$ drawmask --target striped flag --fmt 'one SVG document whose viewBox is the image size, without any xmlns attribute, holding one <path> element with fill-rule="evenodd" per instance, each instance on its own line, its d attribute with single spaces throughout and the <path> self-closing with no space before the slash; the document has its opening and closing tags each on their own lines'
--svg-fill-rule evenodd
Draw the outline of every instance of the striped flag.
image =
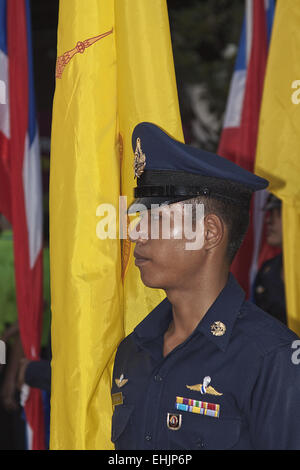
<svg viewBox="0 0 300 470">
<path fill-rule="evenodd" d="M 274 0 L 246 0 L 246 9 L 235 68 L 231 83 L 222 132 L 218 150 L 219 154 L 233 161 L 249 171 L 253 172 L 254 168 L 256 149 L 259 117 L 268 52 L 274 13 Z M 263 225 L 264 221 L 262 209 L 267 193 L 259 192 L 255 197 L 253 202 L 249 229 L 242 246 L 233 263 L 232 270 L 247 293 L 249 293 L 253 278 L 257 270 Z"/>
<path fill-rule="evenodd" d="M 0 85 L 1 89 L 0 96 L 0 211 L 11 221 L 10 190 L 9 166 L 8 161 L 8 144 L 10 136 L 9 106 L 8 69 L 7 43 L 6 24 L 6 0 L 0 0 Z"/>
<path fill-rule="evenodd" d="M 19 324 L 22 343 L 26 357 L 36 361 L 39 357 L 42 320 L 42 192 L 40 160 L 34 96 L 30 15 L 30 7 L 29 0 L 0 0 L 0 78 L 5 89 L 4 104 L 0 103 L 0 210 L 8 219 L 13 226 L 16 291 Z M 28 449 L 44 449 L 44 433 L 41 392 L 36 389 L 30 389 L 25 405 L 28 445 Z"/>
</svg>

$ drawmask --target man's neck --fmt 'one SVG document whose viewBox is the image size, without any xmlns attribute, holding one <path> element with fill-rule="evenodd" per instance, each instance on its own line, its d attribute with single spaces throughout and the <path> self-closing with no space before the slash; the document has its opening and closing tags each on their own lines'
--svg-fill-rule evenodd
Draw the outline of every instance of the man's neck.
<svg viewBox="0 0 300 470">
<path fill-rule="evenodd" d="M 172 338 L 179 343 L 184 341 L 188 336 L 190 336 L 223 289 L 227 283 L 228 277 L 228 267 L 223 269 L 211 271 L 207 271 L 201 274 L 191 282 L 189 286 L 179 287 L 175 289 L 168 289 L 166 292 L 168 298 L 172 305 L 173 311 L 173 319 L 165 335 L 165 342 L 172 341 Z"/>
</svg>

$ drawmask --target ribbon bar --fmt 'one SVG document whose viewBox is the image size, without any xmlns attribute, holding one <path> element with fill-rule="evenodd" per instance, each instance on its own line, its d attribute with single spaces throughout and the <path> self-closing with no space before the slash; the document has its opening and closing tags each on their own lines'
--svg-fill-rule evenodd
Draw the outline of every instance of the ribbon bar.
<svg viewBox="0 0 300 470">
<path fill-rule="evenodd" d="M 220 409 L 220 405 L 218 404 L 210 403 L 186 398 L 182 397 L 176 397 L 176 401 L 175 408 L 178 410 L 190 412 L 198 414 L 201 414 L 214 417 L 219 417 Z"/>
</svg>

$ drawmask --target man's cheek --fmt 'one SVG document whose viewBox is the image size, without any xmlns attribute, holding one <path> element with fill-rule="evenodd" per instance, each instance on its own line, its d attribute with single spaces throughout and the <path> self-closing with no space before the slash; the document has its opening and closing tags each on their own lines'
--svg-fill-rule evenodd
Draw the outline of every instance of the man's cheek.
<svg viewBox="0 0 300 470">
<path fill-rule="evenodd" d="M 181 240 L 182 238 L 182 226 L 180 224 L 176 224 L 171 230 L 171 237 L 172 239 Z"/>
</svg>

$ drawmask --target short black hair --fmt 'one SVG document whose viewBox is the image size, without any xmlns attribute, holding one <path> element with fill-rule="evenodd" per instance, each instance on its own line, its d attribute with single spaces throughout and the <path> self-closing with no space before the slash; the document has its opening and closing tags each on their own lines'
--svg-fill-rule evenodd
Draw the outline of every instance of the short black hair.
<svg viewBox="0 0 300 470">
<path fill-rule="evenodd" d="M 245 237 L 249 224 L 250 217 L 249 214 L 249 206 L 241 205 L 229 199 L 225 199 L 221 197 L 215 197 L 207 196 L 209 197 L 200 196 L 184 201 L 185 203 L 196 204 L 202 203 L 204 206 L 204 215 L 213 214 L 218 216 L 228 228 L 228 234 L 227 259 L 231 265 Z M 251 191 L 245 190 L 249 197 L 249 202 L 251 198 Z M 235 183 L 230 183 L 232 187 L 233 192 Z"/>
</svg>

